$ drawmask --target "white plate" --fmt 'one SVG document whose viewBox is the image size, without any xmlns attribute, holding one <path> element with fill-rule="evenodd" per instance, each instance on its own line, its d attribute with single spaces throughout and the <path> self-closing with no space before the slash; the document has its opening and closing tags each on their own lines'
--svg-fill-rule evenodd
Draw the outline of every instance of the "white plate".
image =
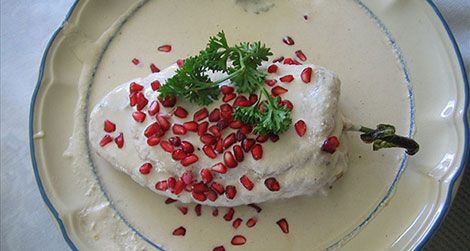
<svg viewBox="0 0 470 251">
<path fill-rule="evenodd" d="M 94 156 L 82 156 L 85 161 L 90 157 L 93 163 L 85 170 L 78 169 L 63 155 L 75 126 L 85 123 L 78 114 L 74 114 L 79 92 L 89 93 L 89 98 L 82 103 L 92 107 L 100 97 L 120 83 L 149 73 L 146 65 L 155 61 L 161 67 L 193 53 L 203 46 L 207 37 L 222 29 L 235 41 L 266 40 L 277 54 L 290 55 L 293 50 L 275 42 L 287 33 L 296 38 L 296 45 L 307 53 L 313 62 L 331 68 L 339 74 L 343 81 L 342 94 L 344 112 L 350 117 L 367 124 L 388 122 L 396 124 L 399 131 L 412 133 L 422 147 L 417 156 L 407 159 L 396 150 L 373 152 L 357 140 L 357 135 L 350 135 L 351 158 L 350 169 L 326 197 L 301 198 L 262 205 L 265 209 L 259 216 L 259 223 L 253 231 L 240 230 L 248 239 L 246 250 L 259 246 L 272 249 L 322 249 L 339 247 L 348 250 L 414 249 L 422 247 L 439 224 L 448 208 L 462 172 L 467 154 L 467 81 L 460 55 L 454 40 L 447 26 L 432 2 L 419 0 L 409 1 L 300 1 L 291 3 L 276 1 L 277 5 L 297 14 L 300 20 L 290 21 L 278 16 L 282 22 L 265 26 L 275 16 L 276 10 L 256 16 L 229 2 L 200 1 L 202 8 L 184 8 L 187 1 L 118 1 L 114 2 L 85 0 L 75 2 L 64 24 L 54 35 L 44 56 L 38 83 L 32 100 L 30 132 L 33 167 L 41 193 L 71 249 L 104 249 L 115 245 L 125 248 L 126 237 L 134 238 L 130 243 L 149 247 L 175 249 L 208 249 L 221 243 L 230 248 L 230 236 L 237 232 L 221 220 L 210 216 L 209 208 L 203 207 L 203 217 L 196 217 L 191 213 L 182 218 L 174 208 L 163 204 L 164 199 L 141 187 Z M 123 237 L 113 237 L 110 243 L 105 243 L 116 229 L 95 227 L 88 229 L 90 222 L 83 218 L 83 210 L 96 205 L 98 196 L 102 202 L 108 200 L 112 203 L 104 207 L 116 215 L 115 220 Z M 273 215 L 282 215 L 290 219 L 291 233 L 287 236 L 278 233 L 269 222 Z M 177 239 L 170 235 L 177 221 L 186 222 L 194 234 Z M 175 49 L 172 54 L 164 55 L 155 52 L 157 45 L 171 42 Z M 134 57 L 140 58 L 145 67 L 135 67 L 129 61 Z M 176 33 L 186 35 L 186 40 L 172 41 L 170 36 Z M 251 25 L 243 25 L 237 18 L 258 20 Z M 247 207 L 237 209 L 244 217 L 253 214 Z M 94 199 L 90 200 L 89 184 L 94 184 Z M 210 8 L 225 7 L 225 12 L 206 11 Z M 79 83 L 91 84 L 89 90 L 79 89 Z M 95 72 L 92 79 L 86 79 L 86 72 Z M 45 136 L 32 139 L 37 132 L 44 132 Z M 301 19 L 304 14 L 310 15 L 308 22 Z M 274 239 L 267 239 L 266 232 Z M 130 18 L 122 18 L 126 12 Z M 86 135 L 74 135 L 86 139 Z"/>
</svg>

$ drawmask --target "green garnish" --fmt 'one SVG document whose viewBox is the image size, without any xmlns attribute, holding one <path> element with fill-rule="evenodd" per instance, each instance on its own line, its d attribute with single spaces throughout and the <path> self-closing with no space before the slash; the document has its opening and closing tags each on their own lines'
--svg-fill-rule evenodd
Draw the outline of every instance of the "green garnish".
<svg viewBox="0 0 470 251">
<path fill-rule="evenodd" d="M 229 46 L 223 31 L 210 38 L 205 50 L 200 51 L 198 55 L 186 59 L 184 65 L 176 71 L 176 75 L 171 78 L 159 89 L 160 97 L 171 96 L 176 96 L 182 98 L 187 99 L 191 102 L 201 105 L 207 105 L 218 99 L 219 93 L 219 84 L 230 79 L 237 89 L 237 93 L 255 93 L 263 84 L 267 74 L 257 69 L 263 61 L 267 61 L 269 56 L 273 55 L 268 48 L 260 42 L 250 43 L 245 42 L 235 46 Z M 206 73 L 208 70 L 226 73 L 226 77 L 212 81 Z"/>
</svg>

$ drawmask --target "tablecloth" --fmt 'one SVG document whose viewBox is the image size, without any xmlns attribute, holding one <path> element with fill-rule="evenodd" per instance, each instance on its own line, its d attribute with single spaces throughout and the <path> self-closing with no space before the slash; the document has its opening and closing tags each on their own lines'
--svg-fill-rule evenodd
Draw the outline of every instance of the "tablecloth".
<svg viewBox="0 0 470 251">
<path fill-rule="evenodd" d="M 1 63 L 0 67 L 1 93 L 1 188 L 1 204 L 0 208 L 1 220 L 1 239 L 0 250 L 68 250 L 68 247 L 57 228 L 55 227 L 41 198 L 32 171 L 28 144 L 28 118 L 30 98 L 37 79 L 38 70 L 42 54 L 51 35 L 60 24 L 74 0 L 1 0 L 0 6 L 1 12 Z M 439 230 L 427 245 L 426 250 L 465 250 L 470 248 L 470 172 L 466 171 L 460 190 L 448 215 Z M 466 65 L 468 73 L 470 66 L 470 0 L 441 0 L 436 2 L 450 25 L 459 43 Z"/>
</svg>

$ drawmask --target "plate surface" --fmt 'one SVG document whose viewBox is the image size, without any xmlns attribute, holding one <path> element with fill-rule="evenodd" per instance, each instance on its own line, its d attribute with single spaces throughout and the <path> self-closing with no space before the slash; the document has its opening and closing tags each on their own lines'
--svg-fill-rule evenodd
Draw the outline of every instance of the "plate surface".
<svg viewBox="0 0 470 251">
<path fill-rule="evenodd" d="M 349 135 L 351 152 L 350 170 L 334 187 L 327 197 L 317 196 L 265 204 L 263 213 L 258 216 L 260 222 L 254 231 L 241 230 L 249 239 L 246 249 L 258 246 L 273 249 L 320 249 L 340 247 L 349 250 L 372 249 L 411 249 L 421 246 L 442 218 L 451 200 L 451 194 L 461 173 L 466 153 L 466 83 L 458 52 L 431 3 L 416 0 L 391 4 L 384 1 L 308 1 L 292 3 L 278 2 L 268 13 L 254 14 L 250 6 L 229 1 L 199 1 L 199 5 L 187 8 L 191 1 L 128 1 L 111 5 L 104 1 L 78 1 L 72 9 L 67 22 L 54 37 L 46 54 L 37 90 L 33 98 L 31 113 L 31 135 L 41 131 L 46 135 L 32 141 L 33 164 L 41 192 L 71 247 L 80 248 L 130 247 L 135 245 L 178 250 L 194 248 L 207 250 L 216 245 L 228 243 L 235 232 L 229 225 L 209 215 L 210 209 L 205 207 L 202 218 L 190 214 L 182 218 L 177 210 L 163 203 L 164 199 L 139 186 L 92 154 L 81 158 L 86 165 L 78 166 L 63 154 L 69 147 L 69 137 L 86 139 L 86 134 L 71 133 L 85 123 L 88 111 L 104 94 L 122 82 L 149 74 L 148 66 L 152 61 L 162 67 L 194 53 L 203 46 L 207 38 L 223 28 L 233 41 L 266 41 L 277 55 L 292 55 L 295 48 L 286 48 L 281 41 L 282 36 L 289 35 L 296 39 L 296 48 L 301 48 L 309 57 L 309 61 L 334 70 L 342 80 L 342 110 L 349 117 L 364 124 L 393 123 L 403 133 L 416 131 L 414 136 L 421 145 L 421 153 L 410 159 L 403 158 L 400 151 L 374 152 L 357 140 L 357 135 Z M 291 233 L 287 239 L 267 223 L 279 215 L 288 218 L 291 225 Z M 171 236 L 171 230 L 183 223 L 190 226 L 192 234 L 176 241 Z M 124 237 L 108 237 L 117 233 L 112 228 L 92 226 L 97 214 L 105 216 L 104 222 L 117 227 Z M 176 49 L 166 56 L 155 52 L 156 46 L 170 42 Z M 248 218 L 253 212 L 248 208 L 240 208 L 236 211 Z M 206 236 L 221 239 L 220 243 L 200 242 Z M 133 66 L 129 61 L 136 56 L 143 62 L 140 67 Z M 269 241 L 264 233 L 271 231 L 277 241 Z M 207 15 L 207 7 L 223 10 Z M 82 110 L 76 111 L 76 105 L 83 105 Z M 309 20 L 303 20 L 303 14 L 309 15 Z M 114 220 L 105 219 L 109 213 Z"/>
</svg>

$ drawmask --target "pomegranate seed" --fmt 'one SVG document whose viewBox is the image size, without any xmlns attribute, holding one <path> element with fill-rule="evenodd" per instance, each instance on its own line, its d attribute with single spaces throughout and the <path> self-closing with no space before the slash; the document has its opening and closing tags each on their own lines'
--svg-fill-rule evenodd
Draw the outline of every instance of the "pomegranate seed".
<svg viewBox="0 0 470 251">
<path fill-rule="evenodd" d="M 327 152 L 331 154 L 335 153 L 336 150 L 340 143 L 337 137 L 335 136 L 329 136 L 324 142 L 321 148 L 322 151 Z"/>
<path fill-rule="evenodd" d="M 246 135 L 241 132 L 243 131 L 239 130 L 238 130 L 236 134 L 236 138 L 238 142 L 240 142 L 246 138 Z"/>
<path fill-rule="evenodd" d="M 161 88 L 161 83 L 157 80 L 153 80 L 155 81 L 151 82 L 151 87 L 153 91 L 155 91 L 159 90 L 160 86 Z"/>
<path fill-rule="evenodd" d="M 183 190 L 185 185 L 183 181 L 179 180 L 177 180 L 173 191 L 172 192 L 177 195 L 181 193 Z"/>
<path fill-rule="evenodd" d="M 236 235 L 232 238 L 231 243 L 232 245 L 236 245 L 236 246 L 240 245 L 244 245 L 246 242 L 246 238 L 244 236 L 240 235 Z"/>
<path fill-rule="evenodd" d="M 220 118 L 221 114 L 219 109 L 217 108 L 215 108 L 209 115 L 209 121 L 212 122 L 216 122 L 220 120 Z"/>
<path fill-rule="evenodd" d="M 179 208 L 178 206 L 179 212 L 180 210 L 182 214 L 185 215 L 188 213 L 188 208 L 184 206 L 180 206 Z"/>
<path fill-rule="evenodd" d="M 249 204 L 247 205 L 253 208 L 258 212 L 256 213 L 260 213 L 262 210 L 263 209 L 256 204 L 252 203 L 253 204 Z"/>
<path fill-rule="evenodd" d="M 211 188 L 215 191 L 221 195 L 222 194 L 225 192 L 225 188 L 220 183 L 214 182 L 211 184 Z"/>
<path fill-rule="evenodd" d="M 99 144 L 100 144 L 101 147 L 103 147 L 107 145 L 108 144 L 113 141 L 112 137 L 109 135 L 105 135 L 101 140 Z"/>
<path fill-rule="evenodd" d="M 281 62 L 285 59 L 284 58 L 282 55 L 281 57 L 275 58 L 273 61 L 273 63 Z"/>
<path fill-rule="evenodd" d="M 199 160 L 197 156 L 198 155 L 193 154 L 189 154 L 188 156 L 181 160 L 181 164 L 185 167 L 190 165 L 193 164 Z"/>
<path fill-rule="evenodd" d="M 216 192 L 211 190 L 210 190 L 205 193 L 205 194 L 207 198 L 208 199 L 213 202 L 217 200 L 218 196 Z"/>
<path fill-rule="evenodd" d="M 122 131 L 114 140 L 117 145 L 119 149 L 123 148 L 124 144 L 124 137 Z"/>
<path fill-rule="evenodd" d="M 184 60 L 183 59 L 180 59 L 176 60 L 176 63 L 180 69 L 184 64 Z"/>
<path fill-rule="evenodd" d="M 230 123 L 230 128 L 234 129 L 238 129 L 242 127 L 242 122 L 239 120 L 235 120 Z"/>
<path fill-rule="evenodd" d="M 166 131 L 166 130 L 170 129 L 171 125 L 171 124 L 167 118 L 168 117 L 166 117 L 162 115 L 158 114 L 156 117 L 157 120 L 161 128 Z"/>
<path fill-rule="evenodd" d="M 144 163 L 141 167 L 140 165 L 139 171 L 140 173 L 145 175 L 149 174 L 151 170 L 153 167 L 151 163 Z"/>
<path fill-rule="evenodd" d="M 273 86 L 277 83 L 277 80 L 273 79 L 267 79 L 263 82 L 265 82 L 265 84 L 272 87 Z"/>
<path fill-rule="evenodd" d="M 156 73 L 160 72 L 160 70 L 156 65 L 152 63 L 151 65 L 150 63 L 150 69 L 152 73 Z"/>
<path fill-rule="evenodd" d="M 297 50 L 296 52 L 295 50 L 295 55 L 302 61 L 306 61 L 307 59 L 306 55 L 304 54 L 302 50 Z"/>
<path fill-rule="evenodd" d="M 164 151 L 169 152 L 167 153 L 172 153 L 174 151 L 174 147 L 169 141 L 163 140 L 160 143 L 160 145 Z"/>
<path fill-rule="evenodd" d="M 185 236 L 186 233 L 186 229 L 183 227 L 181 226 L 179 227 L 173 231 L 173 235 L 176 236 Z"/>
<path fill-rule="evenodd" d="M 214 136 L 217 138 L 220 138 L 222 135 L 219 128 L 218 129 L 217 125 L 213 125 L 208 129 L 213 135 Z"/>
<path fill-rule="evenodd" d="M 177 200 L 171 198 L 167 198 L 165 201 L 165 204 L 170 204 L 176 202 Z"/>
<path fill-rule="evenodd" d="M 283 218 L 281 219 L 276 222 L 279 227 L 281 228 L 282 232 L 286 234 L 289 233 L 289 227 L 288 223 L 285 218 Z"/>
<path fill-rule="evenodd" d="M 195 200 L 203 202 L 204 201 L 207 199 L 205 195 L 201 193 L 197 193 L 193 191 L 192 194 L 192 195 Z"/>
<path fill-rule="evenodd" d="M 267 69 L 268 74 L 269 73 L 273 73 L 277 72 L 278 68 L 278 66 L 274 64 L 270 65 Z"/>
<path fill-rule="evenodd" d="M 256 225 L 257 222 L 256 218 L 252 217 L 253 218 L 248 219 L 247 223 L 246 221 L 246 226 L 250 228 Z"/>
<path fill-rule="evenodd" d="M 239 95 L 235 100 L 233 104 L 233 106 L 247 107 L 252 105 L 251 104 L 251 103 L 245 96 Z"/>
<path fill-rule="evenodd" d="M 210 190 L 208 189 L 207 185 L 202 182 L 200 182 L 198 183 L 193 184 L 192 189 L 193 192 L 202 194 Z"/>
<path fill-rule="evenodd" d="M 187 133 L 187 131 L 184 127 L 183 125 L 179 124 L 173 124 L 172 130 L 174 134 L 179 135 L 183 135 Z"/>
<path fill-rule="evenodd" d="M 224 85 L 220 87 L 220 89 L 221 93 L 225 95 L 228 94 L 233 93 L 234 91 L 234 87 L 226 85 Z"/>
<path fill-rule="evenodd" d="M 221 131 L 225 129 L 229 126 L 230 122 L 229 123 L 230 119 L 225 118 L 222 120 L 218 121 L 216 125 L 217 125 L 217 126 Z M 227 115 L 227 113 L 225 112 L 221 114 L 223 115 L 221 116 L 226 116 L 224 117 L 230 116 L 231 118 L 231 114 Z"/>
<path fill-rule="evenodd" d="M 211 145 L 217 142 L 217 140 L 213 135 L 209 134 L 205 133 L 207 134 L 205 134 L 200 137 L 200 141 L 206 145 Z"/>
<path fill-rule="evenodd" d="M 307 129 L 306 124 L 303 120 L 298 120 L 295 124 L 295 129 L 297 133 L 300 137 L 303 137 L 305 134 Z"/>
<path fill-rule="evenodd" d="M 136 58 L 134 58 L 133 57 L 132 62 L 134 65 L 138 65 L 140 62 L 140 60 Z"/>
<path fill-rule="evenodd" d="M 174 97 L 168 95 L 164 97 L 165 98 L 158 97 L 158 99 L 162 104 L 164 107 L 172 107 L 176 104 L 177 100 L 177 99 L 178 98 Z"/>
<path fill-rule="evenodd" d="M 202 214 L 202 206 L 201 204 L 197 204 L 194 209 L 197 216 L 201 216 Z"/>
<path fill-rule="evenodd" d="M 282 77 L 281 76 L 280 81 L 283 83 L 289 83 L 293 81 L 294 80 L 294 76 L 292 75 L 286 75 Z"/>
<path fill-rule="evenodd" d="M 216 246 L 218 247 L 214 247 L 213 251 L 225 251 L 225 250 L 224 246 Z"/>
<path fill-rule="evenodd" d="M 104 123 L 104 131 L 107 132 L 114 132 L 116 129 L 116 125 L 112 122 L 109 120 L 105 120 Z"/>
<path fill-rule="evenodd" d="M 227 170 L 227 167 L 221 162 L 214 164 L 211 168 L 212 171 L 223 174 L 227 172 L 228 168 Z"/>
<path fill-rule="evenodd" d="M 224 148 L 227 149 L 233 144 L 237 141 L 235 133 L 232 133 L 228 135 L 224 140 Z"/>
<path fill-rule="evenodd" d="M 221 112 L 229 113 L 233 113 L 233 107 L 229 104 L 224 104 L 220 105 L 220 108 Z"/>
<path fill-rule="evenodd" d="M 259 144 L 255 144 L 251 150 L 252 155 L 255 160 L 258 160 L 262 158 L 263 152 L 262 146 Z"/>
<path fill-rule="evenodd" d="M 223 145 L 223 141 L 224 140 L 220 139 L 216 142 L 215 148 L 214 148 L 218 153 L 222 153 L 224 149 Z"/>
<path fill-rule="evenodd" d="M 234 156 L 231 151 L 226 151 L 224 154 L 224 164 L 229 168 L 235 168 L 238 164 L 234 157 Z"/>
<path fill-rule="evenodd" d="M 194 121 L 198 122 L 208 117 L 209 113 L 206 107 L 203 108 L 197 111 L 194 115 Z"/>
<path fill-rule="evenodd" d="M 132 82 L 129 87 L 129 89 L 130 93 L 139 92 L 143 90 L 144 88 L 143 86 L 135 82 Z"/>
<path fill-rule="evenodd" d="M 270 134 L 269 137 L 269 138 L 272 142 L 276 142 L 281 138 L 279 136 L 274 134 Z"/>
<path fill-rule="evenodd" d="M 254 188 L 254 183 L 250 180 L 248 176 L 244 175 L 240 178 L 240 181 L 245 188 L 250 191 Z"/>
<path fill-rule="evenodd" d="M 301 63 L 296 60 L 292 58 L 285 58 L 283 62 L 283 64 L 290 65 L 301 65 Z"/>
<path fill-rule="evenodd" d="M 244 160 L 244 154 L 241 146 L 239 145 L 235 145 L 234 147 L 233 145 L 233 150 L 236 161 L 241 162 Z"/>
<path fill-rule="evenodd" d="M 231 221 L 233 218 L 235 211 L 233 208 L 229 208 L 227 212 L 223 217 L 226 221 Z"/>
<path fill-rule="evenodd" d="M 222 100 L 224 101 L 222 102 L 228 102 L 236 98 L 237 95 L 234 93 L 228 93 L 230 94 L 226 94 L 224 95 Z"/>
<path fill-rule="evenodd" d="M 212 214 L 214 217 L 218 216 L 218 212 L 219 214 L 218 209 L 219 208 L 214 208 L 213 207 Z"/>
<path fill-rule="evenodd" d="M 144 136 L 146 136 L 148 138 L 156 134 L 157 132 L 161 130 L 161 129 L 160 125 L 156 122 L 155 122 L 151 124 L 144 130 Z"/>
<path fill-rule="evenodd" d="M 279 103 L 282 104 L 280 105 L 287 106 L 287 108 L 291 111 L 292 111 L 294 107 L 291 101 L 287 100 L 283 100 Z"/>
<path fill-rule="evenodd" d="M 174 115 L 177 117 L 182 118 L 186 118 L 188 114 L 188 112 L 183 108 L 179 106 L 178 106 L 174 112 Z"/>
<path fill-rule="evenodd" d="M 163 181 L 160 181 L 155 184 L 155 188 L 158 190 L 162 191 L 166 191 L 168 189 L 168 185 L 166 180 L 161 180 Z"/>
<path fill-rule="evenodd" d="M 202 135 L 206 134 L 209 123 L 207 122 L 208 121 L 204 122 L 198 125 L 197 131 L 198 129 L 198 135 L 200 136 L 204 136 Z"/>
<path fill-rule="evenodd" d="M 203 151 L 206 155 L 207 156 L 212 159 L 214 159 L 218 156 L 217 155 L 213 148 L 211 147 L 213 146 L 208 145 L 204 145 L 202 149 Z"/>
<path fill-rule="evenodd" d="M 275 87 L 271 89 L 271 92 L 274 97 L 276 97 L 280 95 L 284 94 L 288 92 L 288 90 L 284 88 L 279 86 L 275 86 Z"/>
<path fill-rule="evenodd" d="M 258 101 L 258 96 L 255 94 L 250 94 L 249 99 L 249 100 L 252 106 L 254 104 Z"/>
<path fill-rule="evenodd" d="M 198 126 L 197 122 L 191 121 L 187 122 L 186 121 L 183 125 L 187 131 L 197 132 L 198 130 Z"/>
<path fill-rule="evenodd" d="M 238 228 L 241 224 L 243 220 L 240 218 L 235 219 L 232 223 L 232 225 L 235 229 L 239 229 Z"/>
<path fill-rule="evenodd" d="M 247 135 L 252 132 L 253 128 L 251 125 L 243 125 L 241 128 L 241 133 L 245 134 L 246 135 Z"/>
<path fill-rule="evenodd" d="M 131 93 L 129 96 L 130 106 L 133 107 L 137 104 L 137 97 L 136 93 Z"/>
<path fill-rule="evenodd" d="M 139 91 L 136 95 L 137 99 L 137 104 L 136 104 L 137 106 L 136 107 L 138 111 L 142 110 L 148 103 L 148 101 L 146 97 L 140 92 Z"/>
<path fill-rule="evenodd" d="M 177 147 L 181 145 L 181 139 L 177 136 L 172 136 L 174 137 L 170 137 L 168 140 L 172 145 Z"/>
<path fill-rule="evenodd" d="M 227 185 L 229 186 L 226 186 L 225 193 L 227 198 L 231 200 L 232 199 L 236 196 L 237 190 L 236 192 L 236 187 L 231 185 Z"/>
<path fill-rule="evenodd" d="M 301 73 L 301 78 L 304 83 L 309 83 L 311 82 L 311 78 L 313 70 L 311 67 L 306 67 Z"/>
<path fill-rule="evenodd" d="M 160 111 L 160 107 L 158 102 L 156 101 L 152 101 L 152 102 L 149 107 L 148 109 L 148 113 L 151 117 L 152 116 L 156 114 Z"/>
<path fill-rule="evenodd" d="M 176 184 L 176 178 L 172 177 L 170 177 L 167 179 L 168 187 L 173 190 L 175 188 Z"/>
<path fill-rule="evenodd" d="M 158 47 L 158 51 L 165 52 L 170 52 L 172 50 L 172 46 L 167 44 L 163 45 L 162 45 Z"/>
<path fill-rule="evenodd" d="M 181 147 L 184 152 L 187 153 L 193 153 L 194 151 L 194 147 L 190 142 L 186 141 L 182 141 L 181 143 Z"/>
<path fill-rule="evenodd" d="M 213 176 L 210 170 L 205 168 L 202 168 L 200 172 L 202 181 L 206 184 L 211 182 L 213 180 Z"/>
<path fill-rule="evenodd" d="M 184 159 L 187 155 L 183 150 L 179 149 L 178 149 L 172 152 L 172 158 L 177 161 Z"/>
<path fill-rule="evenodd" d="M 243 140 L 242 141 L 242 147 L 245 152 L 249 152 L 253 146 L 256 142 L 254 139 L 247 138 Z"/>
<path fill-rule="evenodd" d="M 147 144 L 150 146 L 155 146 L 159 144 L 161 140 L 160 138 L 155 136 L 152 136 L 147 139 Z"/>
<path fill-rule="evenodd" d="M 269 190 L 274 192 L 275 191 L 279 191 L 280 189 L 280 185 L 278 181 L 274 178 L 273 177 L 271 178 L 266 179 L 264 183 L 265 185 L 268 189 Z"/>
<path fill-rule="evenodd" d="M 181 179 L 184 183 L 184 184 L 188 185 L 192 183 L 193 181 L 193 177 L 192 173 L 193 172 L 187 171 L 182 174 Z"/>
<path fill-rule="evenodd" d="M 293 39 L 289 36 L 285 36 L 283 39 L 283 42 L 287 45 L 294 45 L 295 43 Z"/>
<path fill-rule="evenodd" d="M 146 114 L 140 111 L 135 111 L 137 112 L 133 112 L 132 117 L 133 117 L 135 121 L 140 123 L 144 122 L 145 118 L 146 118 Z"/>
<path fill-rule="evenodd" d="M 266 142 L 269 138 L 269 136 L 267 135 L 259 135 L 258 137 L 257 135 L 256 141 L 262 143 Z"/>
</svg>

